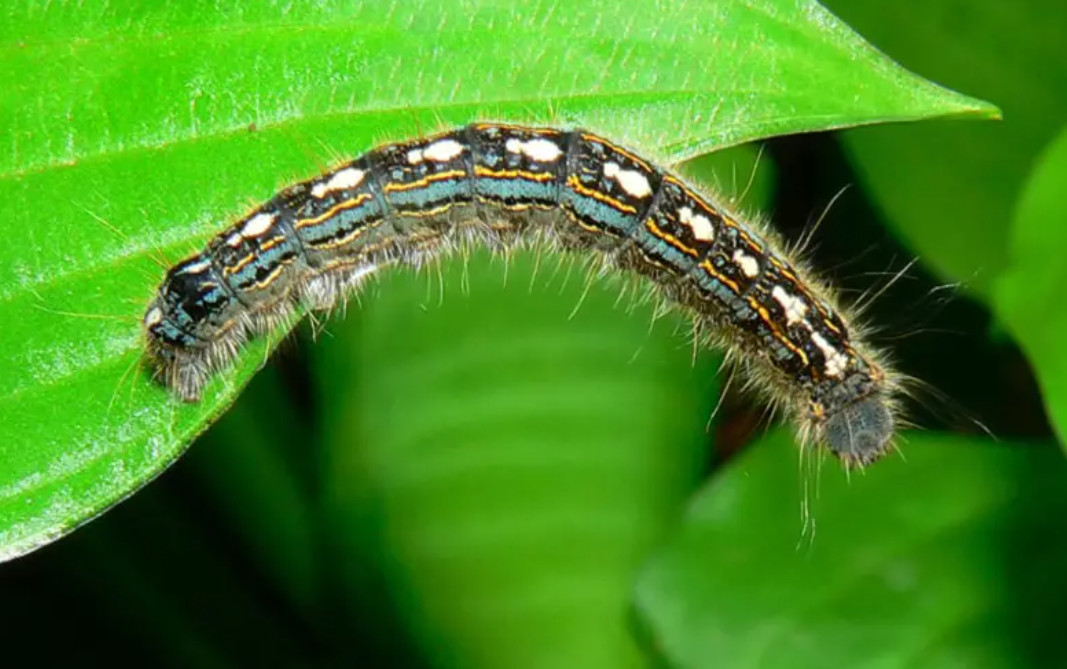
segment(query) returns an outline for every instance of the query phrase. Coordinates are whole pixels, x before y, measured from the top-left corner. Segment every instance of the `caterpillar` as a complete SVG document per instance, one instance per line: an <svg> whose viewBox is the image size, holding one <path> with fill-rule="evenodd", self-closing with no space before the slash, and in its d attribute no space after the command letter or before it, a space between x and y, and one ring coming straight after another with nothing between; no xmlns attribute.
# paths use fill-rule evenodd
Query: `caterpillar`
<svg viewBox="0 0 1067 669"><path fill-rule="evenodd" d="M801 443L822 443L849 468L867 466L889 450L898 417L899 380L842 314L832 294L798 263L791 262L774 234L759 229L696 191L677 176L602 137L587 131L475 122L461 128L412 141L384 145L311 180L291 185L213 238L203 251L171 267L143 316L147 352L157 378L185 401L197 401L211 376L231 363L247 339L275 328L299 307L326 311L356 289L366 276L390 265L418 266L439 254L465 244L482 243L499 250L540 241L560 251L591 251L603 265L650 278L659 294L692 315L696 327L749 373L750 382L778 400L797 426Z"/></svg>

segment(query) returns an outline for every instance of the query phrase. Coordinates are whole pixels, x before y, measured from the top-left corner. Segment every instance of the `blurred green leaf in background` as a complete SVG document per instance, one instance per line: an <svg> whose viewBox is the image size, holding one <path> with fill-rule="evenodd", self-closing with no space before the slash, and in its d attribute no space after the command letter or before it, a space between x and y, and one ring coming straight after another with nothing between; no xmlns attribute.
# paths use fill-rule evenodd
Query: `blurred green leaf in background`
<svg viewBox="0 0 1067 669"><path fill-rule="evenodd" d="M758 162L752 146L710 151L776 136L895 121L996 117L997 108L913 76L810 0L705 0L687 3L564 2L530 6L495 2L187 5L149 1L121 5L13 4L0 10L0 208L0 489L0 556L18 556L61 536L147 484L219 418L169 474L69 539L0 567L0 660L7 664L132 661L155 666L608 667L675 666L1054 666L1067 658L1051 633L1063 612L1063 471L1027 367L1012 348L988 341L990 285L1009 262L1005 239L1021 264L997 284L998 316L1026 348L1046 389L1056 388L1055 337L1030 326L1055 285L1031 291L1029 252L1042 253L1035 212L1055 211L1056 188L1035 186L1009 232L1014 201L1061 105L1054 66L1059 12L1050 6L932 1L902 12L874 2L834 8L893 57L938 81L1004 104L1004 124L936 122L849 131L842 151L828 134L771 141ZM719 189L796 240L844 185L859 180L825 215L812 261L845 290L878 290L918 252L921 266L878 299L866 318L889 327L882 341L911 372L977 415L904 435L901 453L848 482L832 463L805 460L778 430L747 445L761 409L729 393L709 427L721 391L715 352L692 352L683 319L660 315L638 285L619 276L588 284L580 260L519 253L506 260L475 252L424 272L383 275L313 340L306 327L253 344L198 405L180 405L141 366L139 318L165 268L280 187L376 145L478 118L587 126ZM964 279L972 296L929 310L940 277ZM1017 71L998 67L1006 28L1021 45ZM984 132L1000 136L1012 159L990 157ZM1005 443L970 434L977 421L992 425ZM1064 267L1046 248L1047 278Z"/></svg>
<svg viewBox="0 0 1067 669"><path fill-rule="evenodd" d="M1033 362L1043 389L1054 427L1061 443L1067 443L1067 348L1067 309L1061 305L1060 293L1067 282L1067 228L1067 190L1067 127L1039 157L1018 203L1013 218L1010 268L1000 276L995 295L998 312Z"/></svg>

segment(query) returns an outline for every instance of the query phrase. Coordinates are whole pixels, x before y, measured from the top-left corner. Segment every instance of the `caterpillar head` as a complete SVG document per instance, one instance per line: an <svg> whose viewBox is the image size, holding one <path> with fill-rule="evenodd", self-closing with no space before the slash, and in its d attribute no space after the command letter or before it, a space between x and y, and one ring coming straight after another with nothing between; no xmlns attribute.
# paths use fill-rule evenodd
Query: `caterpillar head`
<svg viewBox="0 0 1067 669"><path fill-rule="evenodd" d="M843 407L828 416L823 427L823 440L826 445L848 468L865 467L880 458L889 449L895 426L895 418L890 404L882 393L875 393L862 398Z"/></svg>

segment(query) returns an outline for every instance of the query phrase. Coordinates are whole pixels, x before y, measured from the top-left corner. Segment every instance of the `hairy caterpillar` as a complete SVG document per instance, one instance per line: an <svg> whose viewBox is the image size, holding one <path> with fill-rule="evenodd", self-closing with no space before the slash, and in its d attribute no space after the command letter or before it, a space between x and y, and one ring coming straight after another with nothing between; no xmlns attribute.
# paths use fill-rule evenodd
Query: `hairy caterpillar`
<svg viewBox="0 0 1067 669"><path fill-rule="evenodd" d="M689 311L698 326L746 368L752 382L782 399L803 440L824 444L849 467L868 465L887 451L894 433L898 380L859 339L825 289L786 257L774 238L712 203L675 176L603 138L584 131L479 123L411 142L383 145L331 172L291 186L211 240L204 251L172 267L144 315L148 351L158 377L186 401L196 401L213 373L230 363L248 337L273 329L301 303L312 309L329 309L371 273L389 265L415 265L465 242L479 242L501 249L541 240L560 250L591 250L608 265L649 277L664 297Z"/></svg>

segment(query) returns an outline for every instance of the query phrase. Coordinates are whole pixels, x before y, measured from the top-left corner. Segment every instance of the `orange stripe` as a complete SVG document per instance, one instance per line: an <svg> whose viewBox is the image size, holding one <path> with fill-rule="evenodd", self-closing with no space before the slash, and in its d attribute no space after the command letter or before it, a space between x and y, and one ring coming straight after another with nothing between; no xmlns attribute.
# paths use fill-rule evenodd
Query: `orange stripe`
<svg viewBox="0 0 1067 669"><path fill-rule="evenodd" d="M674 248L694 257L699 257L699 253L694 249L683 244L680 240L659 228L653 217L649 217L646 221L646 227L654 236L666 242Z"/></svg>
<svg viewBox="0 0 1067 669"><path fill-rule="evenodd" d="M636 209L632 207L598 191L592 190L581 185L577 176L573 175L568 178L567 185L579 193L585 195L609 205L618 210L628 213L636 214Z"/></svg>
<svg viewBox="0 0 1067 669"><path fill-rule="evenodd" d="M400 184L396 183L390 183L385 185L384 190L387 192L395 192L418 189L435 182L461 177L465 178L467 174L465 170L450 170L445 172L429 175L423 178L413 182Z"/></svg>
<svg viewBox="0 0 1067 669"><path fill-rule="evenodd" d="M297 229L317 225L329 219L341 211L357 207L371 198L370 193L361 193L355 198L341 202L322 214L316 217L308 219L299 219L294 224L294 228Z"/></svg>
<svg viewBox="0 0 1067 669"><path fill-rule="evenodd" d="M496 171L476 165L475 171L475 175L481 177L485 177L509 179L520 177L539 182L547 182L555 179L555 174L548 172L531 172L517 169L511 170L500 170Z"/></svg>

